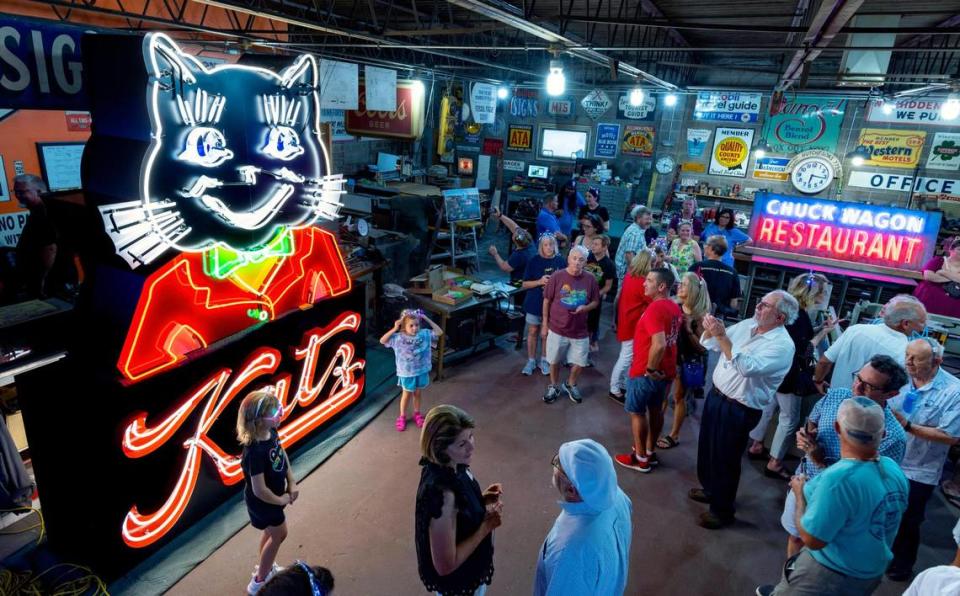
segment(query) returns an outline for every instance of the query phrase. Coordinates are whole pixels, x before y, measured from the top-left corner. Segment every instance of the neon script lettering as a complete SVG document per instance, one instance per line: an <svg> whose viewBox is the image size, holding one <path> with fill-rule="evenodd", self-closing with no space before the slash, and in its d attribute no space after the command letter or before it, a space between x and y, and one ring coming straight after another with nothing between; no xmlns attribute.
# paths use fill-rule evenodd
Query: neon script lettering
<svg viewBox="0 0 960 596"><path fill-rule="evenodd" d="M161 507L151 513L142 513L135 504L129 510L122 524L122 539L131 548L144 548L165 536L178 521L189 503L196 487L204 453L214 462L222 483L228 486L239 483L243 476L239 455L228 454L209 435L231 402L243 392L265 386L254 381L277 372L283 357L277 349L265 347L256 350L239 370L221 369L202 381L174 412L162 420L148 422L148 412L139 413L124 431L121 445L125 455L132 459L145 457L164 446L199 408L199 413L193 433L181 444L186 453L180 474L171 493ZM363 390L365 360L355 360L356 349L353 343L346 341L338 346L332 358L317 376L321 349L339 333L359 331L361 318L356 312L345 312L325 328L311 330L304 334L301 346L292 351L294 359L303 362L295 391L290 373L282 373L274 379L273 386L282 406L283 417L278 431L281 444L287 449L358 399Z"/></svg>

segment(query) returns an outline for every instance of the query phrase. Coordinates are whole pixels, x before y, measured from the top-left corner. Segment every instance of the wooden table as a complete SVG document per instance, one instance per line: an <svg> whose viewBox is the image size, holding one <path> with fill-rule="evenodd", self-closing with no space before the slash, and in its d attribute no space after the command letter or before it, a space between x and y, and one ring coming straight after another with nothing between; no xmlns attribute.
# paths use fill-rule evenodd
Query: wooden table
<svg viewBox="0 0 960 596"><path fill-rule="evenodd" d="M493 305L496 300L505 300L512 303L511 297L523 290L511 286L510 291L505 293L501 292L485 296L475 296L456 305L452 305L436 302L428 295L416 294L407 290L406 294L423 310L438 315L440 319L439 325L443 333L438 341L437 356L437 366L435 380L439 381L444 379L444 363L447 358L456 355L465 350L447 352L447 327L450 319L471 309L483 308ZM486 333L476 333L471 351L471 353L475 352L478 346L488 342L491 348L498 336Z"/></svg>

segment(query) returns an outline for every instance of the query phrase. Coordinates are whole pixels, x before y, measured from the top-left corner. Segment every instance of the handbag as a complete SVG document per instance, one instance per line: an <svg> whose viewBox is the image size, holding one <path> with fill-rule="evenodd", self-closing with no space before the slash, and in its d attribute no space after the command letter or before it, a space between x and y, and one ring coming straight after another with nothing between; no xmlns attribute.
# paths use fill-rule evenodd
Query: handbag
<svg viewBox="0 0 960 596"><path fill-rule="evenodd" d="M683 362L681 366L681 380L685 388L689 389L705 387L705 366L701 357Z"/></svg>
<svg viewBox="0 0 960 596"><path fill-rule="evenodd" d="M960 283L953 281L944 284L943 288L946 294L953 298L960 298Z"/></svg>

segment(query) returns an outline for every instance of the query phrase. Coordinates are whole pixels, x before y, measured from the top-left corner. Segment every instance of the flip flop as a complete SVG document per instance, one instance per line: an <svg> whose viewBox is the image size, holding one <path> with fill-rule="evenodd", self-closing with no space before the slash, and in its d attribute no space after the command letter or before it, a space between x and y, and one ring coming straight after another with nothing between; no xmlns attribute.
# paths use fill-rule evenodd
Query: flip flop
<svg viewBox="0 0 960 596"><path fill-rule="evenodd" d="M657 440L656 446L660 449L664 449L664 450L673 448L679 445L679 441L675 440L669 435L665 435Z"/></svg>

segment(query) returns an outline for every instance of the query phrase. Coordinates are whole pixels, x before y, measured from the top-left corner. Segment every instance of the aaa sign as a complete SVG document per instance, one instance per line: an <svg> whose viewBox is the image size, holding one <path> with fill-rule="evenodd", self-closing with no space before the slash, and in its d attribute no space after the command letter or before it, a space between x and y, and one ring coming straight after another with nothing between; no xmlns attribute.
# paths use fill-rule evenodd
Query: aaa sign
<svg viewBox="0 0 960 596"><path fill-rule="evenodd" d="M509 127L508 142L508 150L519 151L530 151L532 148L532 142L533 130L532 126L523 126L513 125Z"/></svg>

